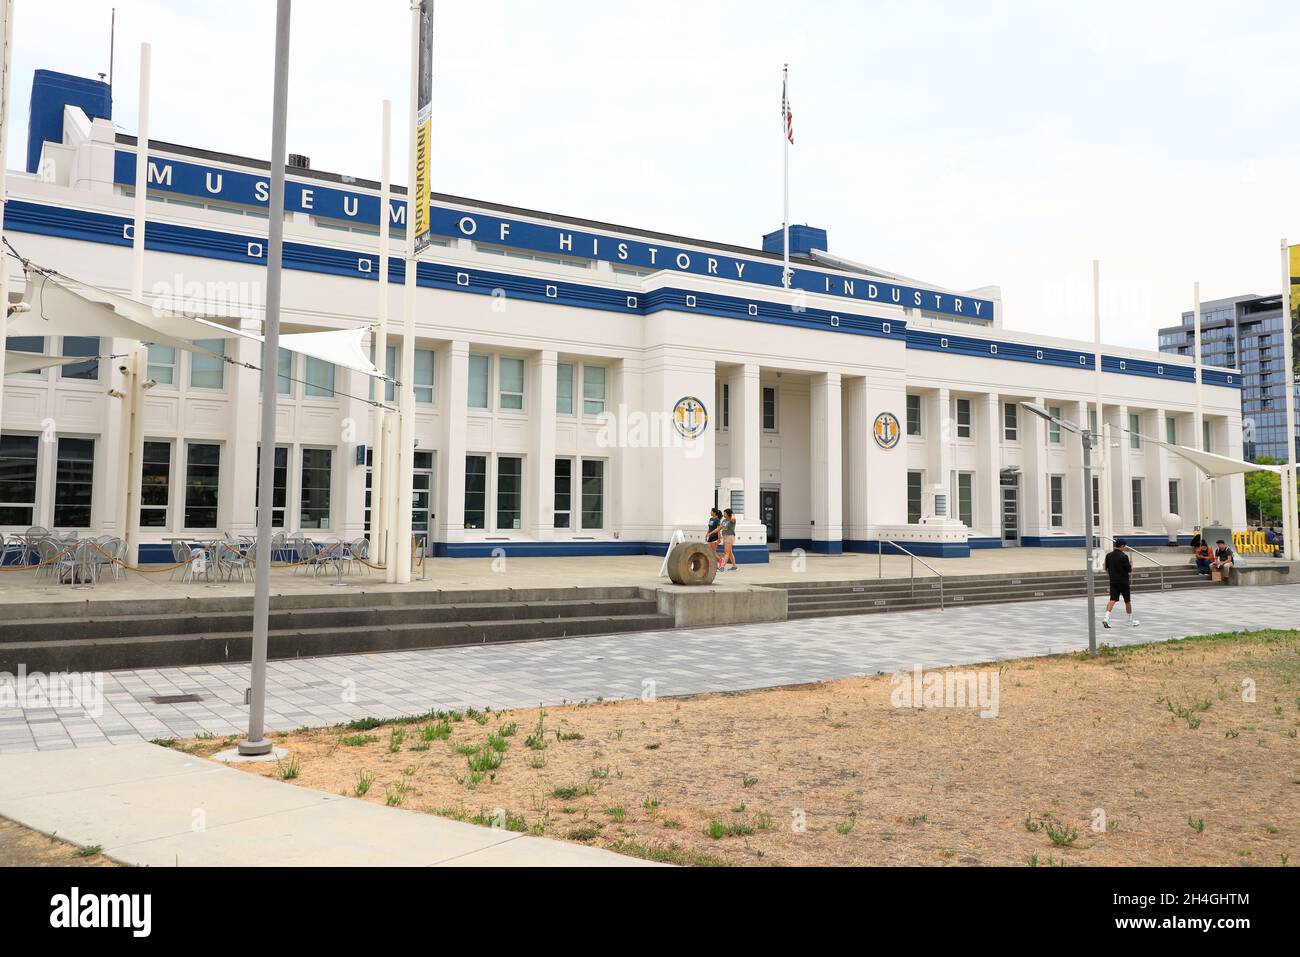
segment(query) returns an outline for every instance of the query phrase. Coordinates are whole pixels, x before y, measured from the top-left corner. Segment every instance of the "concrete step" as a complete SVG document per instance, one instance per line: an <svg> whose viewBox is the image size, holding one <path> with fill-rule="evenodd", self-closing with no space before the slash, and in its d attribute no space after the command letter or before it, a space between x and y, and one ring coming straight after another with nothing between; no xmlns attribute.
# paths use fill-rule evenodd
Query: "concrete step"
<svg viewBox="0 0 1300 957"><path fill-rule="evenodd" d="M883 596L865 593L823 597L811 600L789 596L789 619L796 619L938 608L940 604L938 589L922 593L919 589L916 596L900 595ZM967 605L989 604L1085 597L1087 587L1070 585L1051 588L1035 588L980 589L950 594L945 588L944 605L949 608ZM1136 593L1159 591L1161 587L1158 579L1142 580L1134 578L1132 590ZM1165 591L1204 587L1203 581L1189 580L1165 581ZM1106 596L1104 582L1099 585L1097 594L1103 601Z"/></svg>
<svg viewBox="0 0 1300 957"><path fill-rule="evenodd" d="M977 595L987 593L1003 596L1023 595L1027 597L1041 597L1045 594L1082 594L1086 592L1086 578L1081 574L1077 576L1042 579L1007 579L992 581L945 580L943 586L945 596ZM937 579L917 580L914 587L906 581L899 583L887 580L866 585L854 585L846 587L823 587L788 591L788 603L791 608L810 602L835 599L852 599L866 596L889 599L931 595L937 600L940 587ZM1161 577L1157 574L1146 575L1138 573L1132 577L1134 588L1143 590L1160 587ZM1195 574L1189 576L1165 575L1164 580L1166 587L1199 583ZM1107 587L1106 578L1098 578L1096 586L1099 591Z"/></svg>
<svg viewBox="0 0 1300 957"><path fill-rule="evenodd" d="M638 597L583 600L474 602L470 603L378 604L368 607L334 607L286 610L274 607L269 617L269 629L275 631L351 628L363 629L410 624L505 621L513 619L555 619L656 614L657 601ZM166 615L131 614L115 615L81 615L68 617L24 618L0 622L0 643L26 642L74 641L153 636L252 632L252 614L250 610L194 612Z"/></svg>
<svg viewBox="0 0 1300 957"><path fill-rule="evenodd" d="M982 575L944 576L945 588L982 584L1016 585L1031 582L1068 581L1085 581L1085 572L1081 569L1008 574ZM792 596L822 590L839 590L856 587L909 587L909 578L869 578L863 579L831 582L823 581L795 581L779 583L770 586L785 588ZM1164 573L1167 580L1180 577L1196 577L1196 568L1191 565L1165 566ZM922 582L937 585L938 576L926 571L918 570L916 581L919 588ZM1133 571L1134 578L1145 575L1159 576L1160 569L1150 566L1146 567L1138 566Z"/></svg>
<svg viewBox="0 0 1300 957"><path fill-rule="evenodd" d="M415 622L378 626L272 630L268 635L268 657L274 659L567 638L582 635L599 635L673 628L671 617L652 613L631 613L618 615ZM21 663L28 672L100 671L249 661L251 656L251 632L238 632L140 635L93 639L66 637L35 641L0 642L0 672L16 673Z"/></svg>

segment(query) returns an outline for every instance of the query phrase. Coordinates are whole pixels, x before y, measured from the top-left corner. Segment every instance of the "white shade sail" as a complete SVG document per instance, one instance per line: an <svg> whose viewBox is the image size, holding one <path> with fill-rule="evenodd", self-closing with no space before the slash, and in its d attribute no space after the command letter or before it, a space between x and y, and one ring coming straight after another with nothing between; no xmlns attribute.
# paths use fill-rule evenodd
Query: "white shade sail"
<svg viewBox="0 0 1300 957"><path fill-rule="evenodd" d="M1281 467L1258 464L1141 436L1142 440L1165 448L1191 462L1209 478L1260 471L1281 474Z"/></svg>
<svg viewBox="0 0 1300 957"><path fill-rule="evenodd" d="M31 353L5 351L4 356L4 375L11 375L36 371L54 366L58 366L88 361L89 357L72 357L50 356Z"/></svg>
<svg viewBox="0 0 1300 957"><path fill-rule="evenodd" d="M23 301L29 308L12 314L4 333L16 336L84 336L134 340L210 355L219 356L195 344L201 340L243 338L262 343L262 335L229 327L209 320L176 314L58 275L27 266L27 289ZM280 344L285 350L302 354L381 380L391 379L375 366L361 343L371 330L367 327L281 335Z"/></svg>
<svg viewBox="0 0 1300 957"><path fill-rule="evenodd" d="M113 303L93 301L50 275L28 268L27 287L23 301L29 308L12 314L5 331L7 336L75 336L117 338L147 342L212 355L209 351L196 346L185 334L200 331L196 338L210 339L219 337L208 324L182 317L166 317L183 320L171 331L158 328L162 320L152 319L150 325L141 321L146 314L152 317L153 309L130 300L121 300L137 308L126 310L133 315L122 315Z"/></svg>

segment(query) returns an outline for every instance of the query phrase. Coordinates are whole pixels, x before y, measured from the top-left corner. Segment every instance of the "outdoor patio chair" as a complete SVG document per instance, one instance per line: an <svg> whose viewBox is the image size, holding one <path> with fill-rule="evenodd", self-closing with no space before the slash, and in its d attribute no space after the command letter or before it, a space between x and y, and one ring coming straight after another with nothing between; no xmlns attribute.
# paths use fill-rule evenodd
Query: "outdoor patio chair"
<svg viewBox="0 0 1300 957"><path fill-rule="evenodd" d="M29 527L26 533L22 536L26 544L26 550L24 560L24 564L30 564L30 558L37 558L37 543L41 540L50 537L50 531L43 527L36 526L34 527Z"/></svg>
<svg viewBox="0 0 1300 957"><path fill-rule="evenodd" d="M16 534L8 538L0 534L0 566L10 564L24 564L27 547L25 541L21 536Z"/></svg>
<svg viewBox="0 0 1300 957"><path fill-rule="evenodd" d="M227 541L217 543L215 556L218 578L224 577L228 580L233 580L234 573L238 572L241 582L246 580L245 575L250 566L249 562L239 550L236 544Z"/></svg>
<svg viewBox="0 0 1300 957"><path fill-rule="evenodd" d="M95 568L95 578L97 582L101 573L101 569L107 566L109 578L117 579L115 560L119 547L125 543L113 536L101 536L92 543L87 541L88 550Z"/></svg>
<svg viewBox="0 0 1300 957"><path fill-rule="evenodd" d="M35 576L37 581L54 578L57 574L56 561L65 550L62 544L53 538L47 537L38 539L29 547L37 567Z"/></svg>
<svg viewBox="0 0 1300 957"><path fill-rule="evenodd" d="M316 574L319 575L323 569L333 567L341 578L343 571L343 564L345 556L345 546L339 539L328 539L319 544L313 565Z"/></svg>
<svg viewBox="0 0 1300 957"><path fill-rule="evenodd" d="M368 539L363 536L356 539L348 544L344 552L343 559L349 566L355 563L360 563L360 567L368 574L370 570L368 563L370 556L370 547Z"/></svg>
<svg viewBox="0 0 1300 957"><path fill-rule="evenodd" d="M284 531L273 532L271 541L270 554L270 559L273 564L278 561L282 562L286 560L285 554L287 551L287 537Z"/></svg>

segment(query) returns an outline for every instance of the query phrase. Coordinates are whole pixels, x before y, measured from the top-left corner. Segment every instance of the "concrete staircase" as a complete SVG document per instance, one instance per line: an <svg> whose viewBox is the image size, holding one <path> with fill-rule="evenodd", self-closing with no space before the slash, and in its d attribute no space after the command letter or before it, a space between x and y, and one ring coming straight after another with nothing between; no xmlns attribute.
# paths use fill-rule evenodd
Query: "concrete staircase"
<svg viewBox="0 0 1300 957"><path fill-rule="evenodd" d="M348 592L272 597L267 652L272 659L550 639L672 628L673 618L659 613L655 597L630 586L515 590L416 592ZM0 672L16 674L20 663L29 672L100 671L249 661L251 656L252 597L197 598L9 605L0 624Z"/></svg>
<svg viewBox="0 0 1300 957"><path fill-rule="evenodd" d="M940 607L940 588L937 576L925 573L914 580L891 578L843 582L788 582L780 585L788 590L788 615L790 619L866 614ZM949 608L970 605L1029 601L1086 596L1086 578L1084 570L993 575L945 576L943 584L944 605ZM1163 590L1210 587L1206 578L1197 575L1194 565L1165 566ZM1134 593L1161 590L1160 568L1134 568L1132 583ZM1108 585L1104 574L1096 577L1097 594L1104 603L1108 596Z"/></svg>

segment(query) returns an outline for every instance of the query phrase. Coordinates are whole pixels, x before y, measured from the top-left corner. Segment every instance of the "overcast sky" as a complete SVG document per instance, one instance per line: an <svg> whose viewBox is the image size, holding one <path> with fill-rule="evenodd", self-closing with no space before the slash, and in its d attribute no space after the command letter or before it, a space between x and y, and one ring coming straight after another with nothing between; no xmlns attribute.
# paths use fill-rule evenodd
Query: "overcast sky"
<svg viewBox="0 0 1300 957"><path fill-rule="evenodd" d="M1080 338L1092 336L1091 260L1102 262L1104 337L1110 342L1155 349L1157 328L1177 322L1199 279L1204 299L1280 288L1279 237L1300 241L1299 3L1024 2L675 2L440 0L435 14L434 190L736 244L754 245L781 221L780 69L789 62L796 143L791 152L791 218L827 228L832 253L958 289L1000 284L1007 327ZM124 130L136 129L139 42L153 43L152 134L155 138L259 157L269 154L274 4L271 0L17 0L10 169L23 167L32 71L41 67L87 76L108 71L110 9L117 6L115 120ZM394 157L405 156L409 18L407 0L296 0L294 8L288 149L309 155L314 167L378 179L380 101L394 101Z"/></svg>

